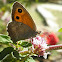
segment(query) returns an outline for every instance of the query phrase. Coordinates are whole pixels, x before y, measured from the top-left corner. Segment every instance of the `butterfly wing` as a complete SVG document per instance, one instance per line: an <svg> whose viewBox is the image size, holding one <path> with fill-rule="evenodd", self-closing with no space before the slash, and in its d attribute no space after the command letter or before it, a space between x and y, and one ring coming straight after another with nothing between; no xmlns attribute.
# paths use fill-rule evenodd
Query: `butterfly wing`
<svg viewBox="0 0 62 62"><path fill-rule="evenodd" d="M23 23L29 26L32 30L36 31L36 27L34 22L27 10L20 4L21 3L16 2L13 4L12 13L12 21L22 22Z"/></svg>
<svg viewBox="0 0 62 62"><path fill-rule="evenodd" d="M16 42L20 40L28 39L28 38L36 36L37 32L34 31L28 26L27 25L20 22L13 21L9 23L7 27L9 29L7 30L9 33L9 35L13 41L14 42Z"/></svg>

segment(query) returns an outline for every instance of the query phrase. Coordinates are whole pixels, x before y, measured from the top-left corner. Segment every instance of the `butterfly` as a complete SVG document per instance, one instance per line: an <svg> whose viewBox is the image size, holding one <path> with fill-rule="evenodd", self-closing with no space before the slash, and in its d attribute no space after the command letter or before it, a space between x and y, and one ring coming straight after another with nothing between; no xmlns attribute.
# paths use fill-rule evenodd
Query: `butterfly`
<svg viewBox="0 0 62 62"><path fill-rule="evenodd" d="M16 41L27 39L33 37L35 37L38 33L36 30L36 26L32 18L28 12L22 5L23 4L18 3L20 2L16 2L13 4L12 13L12 22L9 23L7 27L7 29L8 33L11 38L11 40L14 42L18 42Z"/></svg>

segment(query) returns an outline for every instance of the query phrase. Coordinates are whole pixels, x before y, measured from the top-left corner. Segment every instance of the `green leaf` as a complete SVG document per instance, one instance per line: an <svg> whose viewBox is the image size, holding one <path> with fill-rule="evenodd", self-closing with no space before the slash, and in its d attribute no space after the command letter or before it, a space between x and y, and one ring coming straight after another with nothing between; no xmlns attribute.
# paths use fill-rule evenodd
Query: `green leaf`
<svg viewBox="0 0 62 62"><path fill-rule="evenodd" d="M22 41L21 46L26 47L28 47L32 45L32 44L27 42L23 42Z"/></svg>
<svg viewBox="0 0 62 62"><path fill-rule="evenodd" d="M61 27L58 31L58 32L62 32L62 28Z"/></svg>
<svg viewBox="0 0 62 62"><path fill-rule="evenodd" d="M12 43L12 41L10 40L9 36L1 34L0 35L0 42L3 43Z"/></svg>
<svg viewBox="0 0 62 62"><path fill-rule="evenodd" d="M14 49L12 47L8 47L6 48L2 51L0 53L0 60L2 60L6 55L11 53Z"/></svg>
<svg viewBox="0 0 62 62"><path fill-rule="evenodd" d="M31 57L27 58L28 59L24 62L35 62L35 60Z"/></svg>
<svg viewBox="0 0 62 62"><path fill-rule="evenodd" d="M17 59L12 56L12 54L9 54L6 58L1 61L4 62L19 62L21 61Z"/></svg>
<svg viewBox="0 0 62 62"><path fill-rule="evenodd" d="M20 58L19 54L15 49L13 52L14 58L15 56L18 60Z"/></svg>

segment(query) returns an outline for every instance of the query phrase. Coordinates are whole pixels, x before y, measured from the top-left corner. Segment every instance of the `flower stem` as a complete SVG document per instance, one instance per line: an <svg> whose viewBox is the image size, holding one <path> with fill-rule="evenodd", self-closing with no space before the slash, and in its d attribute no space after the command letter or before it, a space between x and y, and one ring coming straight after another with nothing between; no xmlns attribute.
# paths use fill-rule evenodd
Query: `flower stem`
<svg viewBox="0 0 62 62"><path fill-rule="evenodd" d="M58 45L56 45L48 46L48 47L45 51L55 50L62 49L62 44Z"/></svg>

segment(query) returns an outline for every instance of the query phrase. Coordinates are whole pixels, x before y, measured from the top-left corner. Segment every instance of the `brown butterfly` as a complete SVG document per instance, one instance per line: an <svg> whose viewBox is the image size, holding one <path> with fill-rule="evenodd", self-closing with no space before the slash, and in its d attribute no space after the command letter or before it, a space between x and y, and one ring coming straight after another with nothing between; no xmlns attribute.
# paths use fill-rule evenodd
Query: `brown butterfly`
<svg viewBox="0 0 62 62"><path fill-rule="evenodd" d="M20 4L21 3L16 2L13 4L12 13L12 23L11 21L8 25L8 29L7 30L9 34L9 35L13 41L14 42L18 42L16 41L27 39L31 37L35 37L38 33L36 30L36 27L34 22L27 10Z"/></svg>

